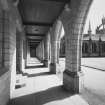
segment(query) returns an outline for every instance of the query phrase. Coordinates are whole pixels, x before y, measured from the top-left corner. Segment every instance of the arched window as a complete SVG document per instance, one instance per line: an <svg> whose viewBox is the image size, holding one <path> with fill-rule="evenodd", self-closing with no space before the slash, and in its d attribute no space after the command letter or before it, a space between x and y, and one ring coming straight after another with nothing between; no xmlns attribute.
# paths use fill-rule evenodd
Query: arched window
<svg viewBox="0 0 105 105"><path fill-rule="evenodd" d="M85 43L85 53L88 53L88 45L89 44Z"/></svg>
<svg viewBox="0 0 105 105"><path fill-rule="evenodd" d="M104 54L105 50L105 43L103 43L102 46L102 51Z"/></svg>
<svg viewBox="0 0 105 105"><path fill-rule="evenodd" d="M95 42L92 42L92 53L96 53L97 51L97 46Z"/></svg>
<svg viewBox="0 0 105 105"><path fill-rule="evenodd" d="M83 43L82 48L82 52L84 53L88 53L88 43Z"/></svg>

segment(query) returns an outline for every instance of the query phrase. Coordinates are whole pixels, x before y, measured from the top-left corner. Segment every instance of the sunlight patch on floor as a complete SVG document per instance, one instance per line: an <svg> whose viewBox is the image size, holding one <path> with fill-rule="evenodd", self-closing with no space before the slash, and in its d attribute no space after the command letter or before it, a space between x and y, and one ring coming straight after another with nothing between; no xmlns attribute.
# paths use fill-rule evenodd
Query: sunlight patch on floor
<svg viewBox="0 0 105 105"><path fill-rule="evenodd" d="M41 68L30 68L25 70L25 73L32 74L40 73L49 72L49 68L45 67Z"/></svg>
<svg viewBox="0 0 105 105"><path fill-rule="evenodd" d="M60 100L54 101L43 105L90 105L79 95L73 95L73 96Z"/></svg>
<svg viewBox="0 0 105 105"><path fill-rule="evenodd" d="M38 76L29 78L26 79L26 84L25 82L26 86L19 89L15 89L15 90L12 95L12 98L14 98L26 95L39 92L46 90L50 88L62 85L62 81L55 75L46 75L42 76Z"/></svg>

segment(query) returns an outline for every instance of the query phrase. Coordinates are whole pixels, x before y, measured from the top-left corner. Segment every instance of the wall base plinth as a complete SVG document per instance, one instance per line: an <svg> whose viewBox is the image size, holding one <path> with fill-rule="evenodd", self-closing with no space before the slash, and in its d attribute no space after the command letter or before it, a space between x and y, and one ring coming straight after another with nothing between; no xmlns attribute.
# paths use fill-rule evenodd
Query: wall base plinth
<svg viewBox="0 0 105 105"><path fill-rule="evenodd" d="M84 76L82 72L81 71L77 72L73 72L66 70L65 69L63 76L63 87L67 90L74 93L81 93L84 87L84 77L83 79Z"/></svg>

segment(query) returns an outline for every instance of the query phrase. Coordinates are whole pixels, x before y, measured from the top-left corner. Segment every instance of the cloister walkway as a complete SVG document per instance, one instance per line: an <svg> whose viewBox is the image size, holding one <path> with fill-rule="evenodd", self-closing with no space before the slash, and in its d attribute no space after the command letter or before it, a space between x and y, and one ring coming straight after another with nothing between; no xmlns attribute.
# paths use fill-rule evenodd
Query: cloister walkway
<svg viewBox="0 0 105 105"><path fill-rule="evenodd" d="M28 74L28 76L24 78L21 82L24 81L25 85L23 87L15 89L15 90L12 96L12 99L8 105L104 105L104 97L98 96L94 93L94 90L91 91L91 89L87 88L84 87L84 91L80 94L74 94L71 92L66 91L62 86L62 79L60 79L58 75L52 74L50 73L48 68L44 67L37 67L35 68L27 68L26 71ZM85 76L85 84L89 82L89 76L91 76L90 78L92 79L92 74L90 75L88 71L88 75ZM86 70L85 72L86 74L87 70L91 72L92 70L89 68L83 67L81 68ZM32 59L28 62L32 62L36 61L39 62L39 60L35 59ZM43 63L39 63L37 64L41 64ZM89 86L88 84L87 86ZM94 80L93 81L94 83Z"/></svg>
<svg viewBox="0 0 105 105"><path fill-rule="evenodd" d="M42 68L32 69L34 68L29 69L28 67L27 72L28 74L29 72L29 70L31 76L26 78L25 81L25 86L21 88L16 89L14 93L13 94L12 98L14 98L10 101L9 105L70 105L68 104L73 105L88 105L88 103L79 95L73 95L73 93L70 93L64 90L62 86L62 81L56 76L58 75L53 74L48 73L50 72L46 72L46 68L43 68L43 72L44 73L37 73L39 72L36 73L35 70L41 70ZM37 74L38 75L32 75L33 73Z"/></svg>
<svg viewBox="0 0 105 105"><path fill-rule="evenodd" d="M33 58L29 58L27 61L27 67L29 68L33 67L34 68L38 66L41 67L39 66L43 66L43 62L42 64L40 60L39 60L35 57Z"/></svg>

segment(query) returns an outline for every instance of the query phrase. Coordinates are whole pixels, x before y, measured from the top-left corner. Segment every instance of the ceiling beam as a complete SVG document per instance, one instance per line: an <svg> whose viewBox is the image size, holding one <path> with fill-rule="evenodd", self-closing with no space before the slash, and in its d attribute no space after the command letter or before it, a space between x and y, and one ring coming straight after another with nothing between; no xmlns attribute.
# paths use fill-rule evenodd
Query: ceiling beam
<svg viewBox="0 0 105 105"><path fill-rule="evenodd" d="M27 36L27 38L32 39L43 39L43 36Z"/></svg>
<svg viewBox="0 0 105 105"><path fill-rule="evenodd" d="M49 27L53 25L53 23L48 23L36 22L23 22L24 25L28 25L35 26L43 26L46 27L44 26Z"/></svg>
<svg viewBox="0 0 105 105"><path fill-rule="evenodd" d="M29 39L28 37L28 42L39 42L43 40L41 39Z"/></svg>
<svg viewBox="0 0 105 105"><path fill-rule="evenodd" d="M32 48L33 48L37 47L39 43L32 45L29 46Z"/></svg>
<svg viewBox="0 0 105 105"><path fill-rule="evenodd" d="M30 33L26 33L26 36L45 36L45 34L36 34Z"/></svg>
<svg viewBox="0 0 105 105"><path fill-rule="evenodd" d="M39 43L30 42L32 43L28 44L32 46L34 45L38 45Z"/></svg>
<svg viewBox="0 0 105 105"><path fill-rule="evenodd" d="M71 0L41 0L44 1L48 1L57 2L66 3L70 1Z"/></svg>
<svg viewBox="0 0 105 105"><path fill-rule="evenodd" d="M28 42L31 44L36 44L40 42L38 42Z"/></svg>
<svg viewBox="0 0 105 105"><path fill-rule="evenodd" d="M30 41L27 43L36 43L36 44L41 42L39 41L35 42L37 41Z"/></svg>
<svg viewBox="0 0 105 105"><path fill-rule="evenodd" d="M30 44L30 46L33 46L31 47L36 46L39 44L39 43L35 44Z"/></svg>

